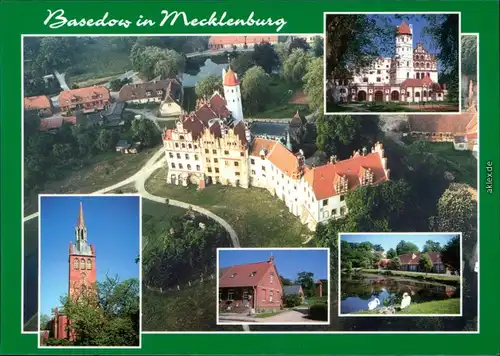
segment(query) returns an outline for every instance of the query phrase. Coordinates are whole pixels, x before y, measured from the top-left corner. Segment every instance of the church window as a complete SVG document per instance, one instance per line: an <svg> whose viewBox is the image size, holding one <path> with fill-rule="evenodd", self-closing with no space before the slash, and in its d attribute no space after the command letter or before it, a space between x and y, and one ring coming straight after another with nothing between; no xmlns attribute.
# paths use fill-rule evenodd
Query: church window
<svg viewBox="0 0 500 356"><path fill-rule="evenodd" d="M171 164L172 168L175 168L175 163L172 162Z"/></svg>
<svg viewBox="0 0 500 356"><path fill-rule="evenodd" d="M74 259L74 269L79 269L79 263L78 259Z"/></svg>
<svg viewBox="0 0 500 356"><path fill-rule="evenodd" d="M85 261L86 260L82 259L80 261L80 268L81 270L85 270Z"/></svg>
<svg viewBox="0 0 500 356"><path fill-rule="evenodd" d="M177 158L177 159L181 159L181 157L180 153L178 153L176 154Z"/></svg>
<svg viewBox="0 0 500 356"><path fill-rule="evenodd" d="M92 268L92 263L90 258L88 259L87 260L86 266L87 270L91 270Z"/></svg>
<svg viewBox="0 0 500 356"><path fill-rule="evenodd" d="M234 166L239 166L239 162L235 161L234 164Z"/></svg>
<svg viewBox="0 0 500 356"><path fill-rule="evenodd" d="M185 154L185 158L189 160L189 154Z"/></svg>

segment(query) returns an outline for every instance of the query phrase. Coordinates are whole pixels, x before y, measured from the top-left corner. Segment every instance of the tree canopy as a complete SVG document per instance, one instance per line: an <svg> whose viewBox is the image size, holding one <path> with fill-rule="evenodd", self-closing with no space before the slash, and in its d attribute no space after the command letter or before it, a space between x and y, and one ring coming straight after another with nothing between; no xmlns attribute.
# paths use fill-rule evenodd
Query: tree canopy
<svg viewBox="0 0 500 356"><path fill-rule="evenodd" d="M222 93L222 80L221 76L215 74L211 74L201 79L195 84L195 91L197 98L201 98L205 97L210 98L215 91Z"/></svg>
<svg viewBox="0 0 500 356"><path fill-rule="evenodd" d="M397 244L396 248L396 252L398 256L403 254L414 253L418 253L420 252L418 246L413 243L408 241L402 240Z"/></svg>
<svg viewBox="0 0 500 356"><path fill-rule="evenodd" d="M315 286L314 275L312 272L307 272L303 271L303 272L298 273L296 278L295 283L301 285L304 292L304 295L308 297L313 296L315 292L314 290Z"/></svg>
<svg viewBox="0 0 500 356"><path fill-rule="evenodd" d="M323 58L316 58L308 64L306 73L303 79L304 84L303 89L307 96L308 100L308 105L312 112L316 112L322 117L324 110L324 88L325 86L323 69L324 67L323 62Z"/></svg>
<svg viewBox="0 0 500 356"><path fill-rule="evenodd" d="M260 44L256 44L253 51L252 56L255 65L261 67L266 73L270 74L279 67L279 58L272 45L268 41Z"/></svg>
<svg viewBox="0 0 500 356"><path fill-rule="evenodd" d="M244 103L244 109L247 114L251 115L264 109L269 99L270 90L269 88L270 78L263 68L258 66L255 66L247 70L247 71L243 77L241 85L242 99Z"/></svg>
<svg viewBox="0 0 500 356"><path fill-rule="evenodd" d="M297 49L292 50L282 65L281 74L286 81L293 83L301 84L306 73L308 65L313 58L312 54L300 48L295 48Z"/></svg>

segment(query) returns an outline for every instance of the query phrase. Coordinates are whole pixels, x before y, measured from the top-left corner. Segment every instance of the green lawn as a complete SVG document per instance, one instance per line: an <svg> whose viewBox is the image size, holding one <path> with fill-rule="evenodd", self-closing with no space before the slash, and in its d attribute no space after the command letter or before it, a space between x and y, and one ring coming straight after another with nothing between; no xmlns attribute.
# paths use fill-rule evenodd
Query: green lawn
<svg viewBox="0 0 500 356"><path fill-rule="evenodd" d="M368 273L385 275L394 276L398 276L411 278L428 281L445 282L443 283L450 282L454 282L451 284L458 284L460 281L460 276L450 275L431 273L413 272L405 271L384 270L380 271L376 269L362 269L361 272L364 273Z"/></svg>
<svg viewBox="0 0 500 356"><path fill-rule="evenodd" d="M243 247L298 247L311 233L306 226L302 225L297 217L292 215L282 201L271 196L269 192L263 189L255 188L248 189L218 185L211 185L198 192L195 185L185 187L167 184L165 180L167 170L159 169L146 181L146 189L152 194L201 206L206 208L227 221L236 231Z"/></svg>
<svg viewBox="0 0 500 356"><path fill-rule="evenodd" d="M319 304L327 304L328 302L328 296L323 296L321 297L311 297L307 299L307 303L308 305Z"/></svg>
<svg viewBox="0 0 500 356"><path fill-rule="evenodd" d="M248 118L261 118L284 119L291 119L299 109L301 115L305 116L311 113L307 105L284 103L286 104L277 105L269 104L268 106L269 108L257 114L253 115Z"/></svg>
<svg viewBox="0 0 500 356"><path fill-rule="evenodd" d="M425 106L421 106L417 103L405 104L394 102L377 102L351 103L341 104L329 102L327 105L327 111L330 112L430 112L434 111L439 112L458 112L458 104L442 102L436 103L429 103Z"/></svg>
<svg viewBox="0 0 500 356"><path fill-rule="evenodd" d="M460 300L461 299L457 298L435 301L420 303L413 303L408 307L402 310L396 312L396 314L460 314ZM365 310L351 314L378 314L378 310Z"/></svg>
<svg viewBox="0 0 500 356"><path fill-rule="evenodd" d="M475 189L477 189L477 161L473 156L470 151L459 151L454 149L452 143L448 142L433 142L428 145L431 151L429 153L436 155L443 164L445 169L454 175L456 182L468 184Z"/></svg>
<svg viewBox="0 0 500 356"><path fill-rule="evenodd" d="M82 168L71 171L67 171L61 179L47 182L43 188L38 191L30 192L28 204L25 205L25 215L38 211L38 193L66 194L71 193L75 194L80 193L90 193L121 181L131 176L137 172L158 149L158 147L145 149L137 154L124 154L116 152L107 152L101 153L91 158Z"/></svg>
<svg viewBox="0 0 500 356"><path fill-rule="evenodd" d="M66 80L68 85L76 84L80 86L88 86L97 83L111 80L115 76L120 75L133 68L130 60L128 51L119 50L110 44L110 38L100 37L102 38L95 38L95 42L87 45L86 48L78 53L76 63L66 70Z"/></svg>

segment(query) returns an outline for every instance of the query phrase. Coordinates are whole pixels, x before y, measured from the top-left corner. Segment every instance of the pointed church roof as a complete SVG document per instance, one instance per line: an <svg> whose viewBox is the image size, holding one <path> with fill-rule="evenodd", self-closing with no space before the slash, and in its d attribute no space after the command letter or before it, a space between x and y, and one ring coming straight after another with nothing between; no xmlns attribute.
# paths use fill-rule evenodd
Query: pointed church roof
<svg viewBox="0 0 500 356"><path fill-rule="evenodd" d="M223 85L226 86L236 86L240 85L240 82L238 78L237 77L236 73L232 70L231 66L229 66L228 69L225 74L223 80Z"/></svg>
<svg viewBox="0 0 500 356"><path fill-rule="evenodd" d="M412 35L411 29L410 28L404 19L403 18L402 24L398 26L397 33L401 35Z"/></svg>
<svg viewBox="0 0 500 356"><path fill-rule="evenodd" d="M80 204L78 219L77 226L78 227L85 227L85 224L83 210L83 205L81 201Z"/></svg>

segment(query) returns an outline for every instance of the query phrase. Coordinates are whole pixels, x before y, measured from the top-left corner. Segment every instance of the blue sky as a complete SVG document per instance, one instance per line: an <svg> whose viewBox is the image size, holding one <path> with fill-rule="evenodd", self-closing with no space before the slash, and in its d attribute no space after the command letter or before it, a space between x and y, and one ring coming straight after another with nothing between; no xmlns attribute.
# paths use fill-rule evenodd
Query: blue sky
<svg viewBox="0 0 500 356"><path fill-rule="evenodd" d="M279 273L283 277L294 280L299 272L312 272L315 279L327 279L329 264L327 250L309 250L307 249L293 250L227 250L219 251L219 268L236 265L267 261L272 254Z"/></svg>
<svg viewBox="0 0 500 356"><path fill-rule="evenodd" d="M438 242L443 246L450 240L458 234L415 234L411 235L407 234L395 234L389 233L387 234L378 234L374 235L370 234L354 235L345 234L341 236L341 240L352 243L370 242L375 245L378 244L382 245L385 251L389 250L391 248L395 249L397 244L402 240L414 243L421 251L427 239Z"/></svg>
<svg viewBox="0 0 500 356"><path fill-rule="evenodd" d="M135 261L140 249L140 198L127 196L72 196L60 197L41 197L40 212L41 250L41 313L50 315L53 308L60 305L60 297L68 293L68 270L69 242L75 242L75 226L77 222L80 200L83 204L84 218L87 229L88 242L94 245L96 255L97 281L103 281L107 273L111 278L118 275L121 280L132 278L139 278L140 266Z"/></svg>
<svg viewBox="0 0 500 356"><path fill-rule="evenodd" d="M413 24L413 47L416 48L418 42L422 42L423 46L429 53L434 54L436 53L436 47L431 37L423 34L423 30L428 24L427 20L423 16L415 15L409 15L404 19L408 25ZM373 16L368 16L376 19L385 18L390 25L394 26L398 26L402 23L402 19L397 18L393 15L375 15ZM395 55L394 51L381 54L385 57L391 57ZM380 21L379 24L383 24Z"/></svg>

